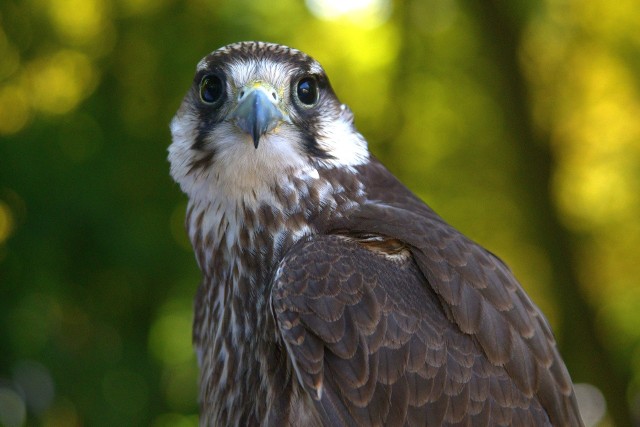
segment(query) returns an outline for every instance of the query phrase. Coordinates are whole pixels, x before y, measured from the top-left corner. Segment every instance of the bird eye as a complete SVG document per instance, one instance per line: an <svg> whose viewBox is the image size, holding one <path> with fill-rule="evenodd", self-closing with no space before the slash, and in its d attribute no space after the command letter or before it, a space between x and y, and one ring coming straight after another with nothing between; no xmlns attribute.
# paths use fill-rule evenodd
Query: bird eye
<svg viewBox="0 0 640 427"><path fill-rule="evenodd" d="M200 97L203 102L207 104L213 104L221 98L223 91L223 84L220 78L214 75L205 75L201 81L200 86Z"/></svg>
<svg viewBox="0 0 640 427"><path fill-rule="evenodd" d="M314 105L317 101L318 97L318 87L316 79L312 77L305 77L300 80L297 85L297 96L300 102L306 106L310 106Z"/></svg>

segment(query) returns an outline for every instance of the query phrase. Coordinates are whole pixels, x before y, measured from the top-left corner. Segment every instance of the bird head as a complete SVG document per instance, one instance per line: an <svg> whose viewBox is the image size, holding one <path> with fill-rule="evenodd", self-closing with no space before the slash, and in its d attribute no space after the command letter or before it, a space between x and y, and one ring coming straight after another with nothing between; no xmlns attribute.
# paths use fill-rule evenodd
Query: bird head
<svg viewBox="0 0 640 427"><path fill-rule="evenodd" d="M306 174L312 177L317 176L319 168L352 167L365 162L369 157L366 142L353 126L353 115L347 107L339 102L323 69L317 61L300 51L280 45L261 42L242 42L223 47L208 55L199 62L192 85L171 124L173 142L169 149L172 175L187 194L191 195L204 185L207 192L213 186L218 189L254 193L266 185L273 186L290 174Z"/></svg>

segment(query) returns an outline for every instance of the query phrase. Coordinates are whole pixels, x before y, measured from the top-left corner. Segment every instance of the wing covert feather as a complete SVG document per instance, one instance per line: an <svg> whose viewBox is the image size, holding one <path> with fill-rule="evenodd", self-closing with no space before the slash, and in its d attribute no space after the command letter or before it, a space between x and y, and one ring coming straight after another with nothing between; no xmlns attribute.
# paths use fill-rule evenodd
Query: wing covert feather
<svg viewBox="0 0 640 427"><path fill-rule="evenodd" d="M325 425L451 426L456 425L551 425L547 412L531 389L534 385L511 378L509 365L504 353L486 354L482 338L461 331L455 320L456 313L447 312L414 258L408 251L392 256L373 251L346 237L328 234L297 243L282 260L273 281L272 305L279 329L299 383L309 394ZM464 309L481 320L481 327L493 328L487 339L501 339L513 332L494 320L493 306L481 306ZM536 354L526 357L525 372L542 365ZM508 352L528 352L527 347L509 342ZM459 302L469 297L463 285ZM554 380L548 371L542 380ZM507 364L492 363L495 358Z"/></svg>

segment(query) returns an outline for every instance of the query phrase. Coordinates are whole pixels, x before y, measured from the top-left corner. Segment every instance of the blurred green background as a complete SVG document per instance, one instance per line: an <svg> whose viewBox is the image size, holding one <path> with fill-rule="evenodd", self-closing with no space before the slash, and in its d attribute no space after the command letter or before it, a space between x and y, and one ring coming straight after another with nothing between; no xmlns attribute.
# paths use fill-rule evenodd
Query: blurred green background
<svg viewBox="0 0 640 427"><path fill-rule="evenodd" d="M169 177L166 150L170 142L168 124L190 84L197 60L216 48L233 41L259 39L287 44L311 54L324 65L341 100L354 109L357 126L390 169L457 228L505 259L551 322L584 406L587 425L640 426L640 4L635 0L524 0L511 2L494 0L307 0L261 1L169 0L1 0L0 5L0 424L7 426L197 426L197 369L190 341L192 299L200 276L183 228L186 198Z"/></svg>

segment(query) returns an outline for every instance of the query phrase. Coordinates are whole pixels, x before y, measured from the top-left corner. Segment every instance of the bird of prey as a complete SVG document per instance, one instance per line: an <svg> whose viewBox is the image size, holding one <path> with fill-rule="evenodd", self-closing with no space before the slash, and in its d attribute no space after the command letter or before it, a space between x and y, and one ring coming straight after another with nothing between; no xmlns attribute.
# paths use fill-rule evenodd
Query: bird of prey
<svg viewBox="0 0 640 427"><path fill-rule="evenodd" d="M546 320L502 261L454 229L402 184L368 151L366 141L354 126L354 115L336 96L320 63L301 51L272 43L242 42L220 48L199 61L193 83L171 124L173 142L169 149L170 172L189 199L185 224L203 277L196 296L193 334L200 370L201 426L582 426L571 381Z"/></svg>

